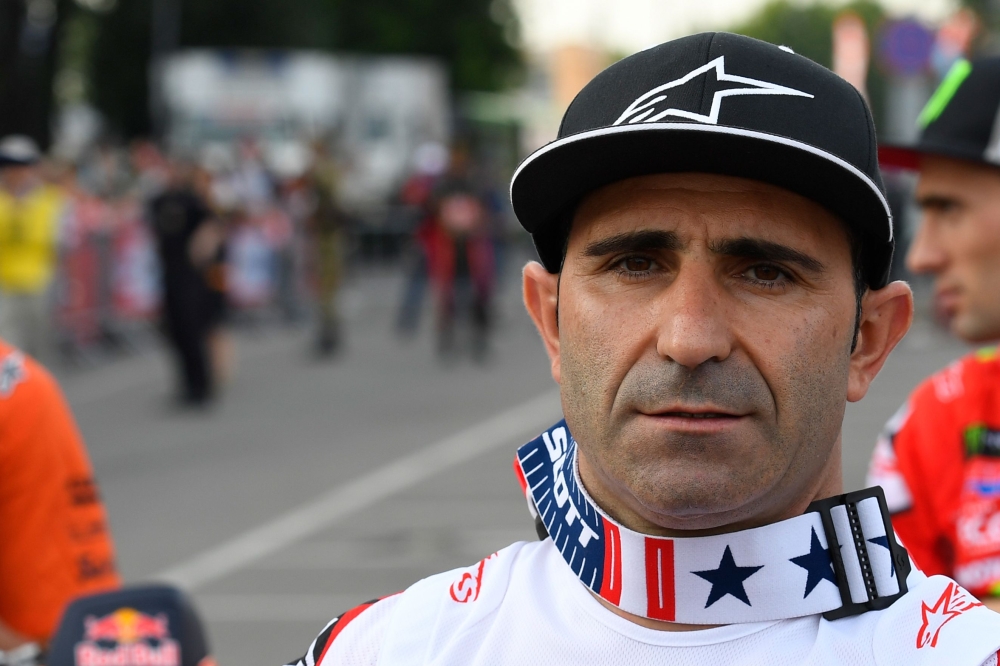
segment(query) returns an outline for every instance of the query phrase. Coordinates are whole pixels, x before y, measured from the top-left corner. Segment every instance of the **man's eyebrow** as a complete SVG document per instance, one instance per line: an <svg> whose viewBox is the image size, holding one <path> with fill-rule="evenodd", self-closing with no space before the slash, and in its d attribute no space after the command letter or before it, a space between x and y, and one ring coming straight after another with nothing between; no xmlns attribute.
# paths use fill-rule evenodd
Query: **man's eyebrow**
<svg viewBox="0 0 1000 666"><path fill-rule="evenodd" d="M713 242L710 247L713 252L720 255L766 261L785 262L792 262L809 271L818 273L823 271L825 267L820 261L802 252L781 244L759 239L744 237Z"/></svg>
<svg viewBox="0 0 1000 666"><path fill-rule="evenodd" d="M649 230L638 230L618 234L589 243L584 250L584 255L590 257L600 257L618 253L657 250L680 250L683 245L677 235L671 231Z"/></svg>
<svg viewBox="0 0 1000 666"><path fill-rule="evenodd" d="M921 209L935 208L940 209L947 208L962 204L958 198L952 196L939 194L929 194L921 197L917 197L916 202Z"/></svg>

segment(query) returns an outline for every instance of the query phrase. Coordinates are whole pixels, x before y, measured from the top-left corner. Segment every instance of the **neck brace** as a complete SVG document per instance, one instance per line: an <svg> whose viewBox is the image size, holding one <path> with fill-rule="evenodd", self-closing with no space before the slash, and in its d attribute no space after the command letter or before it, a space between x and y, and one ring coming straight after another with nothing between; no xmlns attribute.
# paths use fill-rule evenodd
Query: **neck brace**
<svg viewBox="0 0 1000 666"><path fill-rule="evenodd" d="M905 592L910 563L905 550L895 540L880 487L814 502L803 515L768 525L719 535L687 538L665 538L641 534L615 522L590 497L579 478L576 443L563 420L518 450L514 466L533 512L579 581L602 599L631 614L657 620L691 624L728 624L778 620L817 614L833 619L888 607Z"/></svg>

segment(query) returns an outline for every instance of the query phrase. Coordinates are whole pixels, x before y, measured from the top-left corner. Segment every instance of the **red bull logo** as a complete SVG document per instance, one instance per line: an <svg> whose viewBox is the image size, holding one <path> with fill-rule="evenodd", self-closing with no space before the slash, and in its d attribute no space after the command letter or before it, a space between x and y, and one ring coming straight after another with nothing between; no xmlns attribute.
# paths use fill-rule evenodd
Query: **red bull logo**
<svg viewBox="0 0 1000 666"><path fill-rule="evenodd" d="M145 614L132 608L122 608L102 617L86 616L83 639L76 647L76 666L180 666L181 661L179 644L170 636L167 615L162 613L154 616Z"/></svg>

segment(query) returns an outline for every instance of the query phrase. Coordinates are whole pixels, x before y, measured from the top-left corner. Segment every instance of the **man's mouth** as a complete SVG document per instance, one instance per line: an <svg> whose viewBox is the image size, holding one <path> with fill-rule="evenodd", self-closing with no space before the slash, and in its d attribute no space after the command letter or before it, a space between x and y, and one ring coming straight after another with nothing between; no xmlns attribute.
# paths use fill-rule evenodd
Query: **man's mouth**
<svg viewBox="0 0 1000 666"><path fill-rule="evenodd" d="M961 293L960 289L954 286L940 287L935 291L934 298L935 313L940 318L944 320L950 319L955 313L959 309Z"/></svg>
<svg viewBox="0 0 1000 666"><path fill-rule="evenodd" d="M701 409L681 408L683 409L672 408L664 410L646 411L642 412L643 416L659 428L664 428L668 431L678 433L703 434L721 434L727 432L743 423L748 414L721 411L717 408Z"/></svg>
<svg viewBox="0 0 1000 666"><path fill-rule="evenodd" d="M733 419L739 417L739 415L719 412L693 412L671 411L652 414L655 416L660 416L680 418L706 419L725 418Z"/></svg>

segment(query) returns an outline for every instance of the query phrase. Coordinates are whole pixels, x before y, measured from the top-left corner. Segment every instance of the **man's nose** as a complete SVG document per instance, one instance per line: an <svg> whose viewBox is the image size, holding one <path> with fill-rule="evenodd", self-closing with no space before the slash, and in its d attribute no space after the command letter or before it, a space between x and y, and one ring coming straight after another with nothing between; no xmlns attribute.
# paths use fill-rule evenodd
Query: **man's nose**
<svg viewBox="0 0 1000 666"><path fill-rule="evenodd" d="M664 292L662 306L659 310L660 325L656 351L663 357L691 369L711 360L721 361L728 357L733 347L729 313L723 302L725 296L714 272L708 266L680 270L672 285Z"/></svg>
<svg viewBox="0 0 1000 666"><path fill-rule="evenodd" d="M929 220L924 220L918 227L906 256L906 266L913 273L918 274L929 273L933 274L942 271L947 263L947 256L934 232L935 225Z"/></svg>

